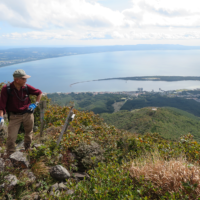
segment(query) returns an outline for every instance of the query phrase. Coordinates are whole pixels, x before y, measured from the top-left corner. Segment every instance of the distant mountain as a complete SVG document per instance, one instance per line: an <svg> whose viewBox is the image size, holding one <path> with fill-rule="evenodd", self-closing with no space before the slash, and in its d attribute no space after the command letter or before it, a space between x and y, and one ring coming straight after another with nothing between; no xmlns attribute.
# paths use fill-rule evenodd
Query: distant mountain
<svg viewBox="0 0 200 200"><path fill-rule="evenodd" d="M130 132L139 134L152 133L159 133L163 138L170 139L174 140L178 138L182 135L186 135L186 134L190 133L194 136L195 140L200 141L200 118L193 115L187 112L174 108L167 107L163 108L158 108L152 111L152 107L145 107L147 108L138 109L130 111L121 111L111 114L106 113L100 114L107 124L112 125L120 129L124 129Z"/></svg>

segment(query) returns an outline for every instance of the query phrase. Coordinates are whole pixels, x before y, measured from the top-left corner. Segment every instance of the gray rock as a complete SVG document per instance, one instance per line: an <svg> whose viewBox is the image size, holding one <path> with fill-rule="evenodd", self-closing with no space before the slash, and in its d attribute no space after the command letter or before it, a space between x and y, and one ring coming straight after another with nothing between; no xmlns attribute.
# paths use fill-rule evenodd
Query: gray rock
<svg viewBox="0 0 200 200"><path fill-rule="evenodd" d="M33 148L35 147L36 149L42 146L42 144L35 144L34 143Z"/></svg>
<svg viewBox="0 0 200 200"><path fill-rule="evenodd" d="M34 126L33 129L34 133L35 132L38 130L38 126Z"/></svg>
<svg viewBox="0 0 200 200"><path fill-rule="evenodd" d="M4 189L5 185L5 183L4 183L0 185L0 190Z"/></svg>
<svg viewBox="0 0 200 200"><path fill-rule="evenodd" d="M54 196L54 192L52 190L49 194L50 196Z"/></svg>
<svg viewBox="0 0 200 200"><path fill-rule="evenodd" d="M50 187L50 191L56 191L57 190L59 186L57 182L56 184L55 184Z"/></svg>
<svg viewBox="0 0 200 200"><path fill-rule="evenodd" d="M74 194L74 190L69 190L65 193L68 195L70 195Z"/></svg>
<svg viewBox="0 0 200 200"><path fill-rule="evenodd" d="M62 191L63 190L68 190L67 186L65 184L61 183L57 186L60 188L58 189Z"/></svg>
<svg viewBox="0 0 200 200"><path fill-rule="evenodd" d="M19 175L20 178L24 177L26 179L26 183L31 184L35 182L36 178L34 174L32 173L34 172L32 172L27 169L26 169L22 171L21 171Z"/></svg>
<svg viewBox="0 0 200 200"><path fill-rule="evenodd" d="M60 196L60 191L58 190L54 191L52 191L48 194L51 196L57 197Z"/></svg>
<svg viewBox="0 0 200 200"><path fill-rule="evenodd" d="M58 190L54 192L54 196L59 197L60 195L60 191Z"/></svg>
<svg viewBox="0 0 200 200"><path fill-rule="evenodd" d="M66 169L60 165L55 165L57 166L52 167L50 171L50 175L54 178L58 180L64 180L70 177L70 174L67 169Z"/></svg>
<svg viewBox="0 0 200 200"><path fill-rule="evenodd" d="M1 157L0 159L0 172L4 171L5 163L3 159Z"/></svg>
<svg viewBox="0 0 200 200"><path fill-rule="evenodd" d="M34 195L34 200L39 200L39 195Z"/></svg>
<svg viewBox="0 0 200 200"><path fill-rule="evenodd" d="M11 153L10 158L13 163L14 167L18 167L18 166L22 168L28 168L29 166L29 161L27 159L25 154L21 152L16 152L12 154Z"/></svg>
<svg viewBox="0 0 200 200"><path fill-rule="evenodd" d="M101 146L96 143L96 142L93 141L89 144L85 143L81 143L78 147L73 150L75 154L76 159L78 162L78 166L77 166L79 171L84 172L85 170L93 168L97 166L100 161L101 163L104 159L104 155L103 157L104 150L102 150Z"/></svg>
<svg viewBox="0 0 200 200"><path fill-rule="evenodd" d="M74 177L79 179L80 180L84 180L84 178L85 178L89 179L89 175L84 172L76 172L78 173L74 173Z"/></svg>
<svg viewBox="0 0 200 200"><path fill-rule="evenodd" d="M8 191L9 191L13 189L13 187L17 184L18 180L16 176L14 175L8 174L10 175L5 176L4 179L4 185L5 183L4 188Z"/></svg>
<svg viewBox="0 0 200 200"><path fill-rule="evenodd" d="M41 188L41 183L40 182L36 184L35 187L37 190L40 186Z"/></svg>

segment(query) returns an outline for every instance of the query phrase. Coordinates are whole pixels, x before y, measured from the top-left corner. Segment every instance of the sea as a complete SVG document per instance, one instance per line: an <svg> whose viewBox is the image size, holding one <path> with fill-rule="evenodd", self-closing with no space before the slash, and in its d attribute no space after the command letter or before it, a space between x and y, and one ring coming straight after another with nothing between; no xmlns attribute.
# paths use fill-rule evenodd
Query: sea
<svg viewBox="0 0 200 200"><path fill-rule="evenodd" d="M72 92L108 92L131 91L137 91L138 88L143 88L144 91L158 91L160 87L163 90L192 89L200 88L200 81L179 81L175 82L153 81L134 81L116 80L96 81L94 80L121 77L146 76L200 76L200 50L150 50L148 51L130 51L108 52L67 56L34 61L3 67L0 68L0 82L13 80L12 74L17 69L24 69L28 75L32 77L28 79L27 83L47 93L61 92L65 93Z"/></svg>

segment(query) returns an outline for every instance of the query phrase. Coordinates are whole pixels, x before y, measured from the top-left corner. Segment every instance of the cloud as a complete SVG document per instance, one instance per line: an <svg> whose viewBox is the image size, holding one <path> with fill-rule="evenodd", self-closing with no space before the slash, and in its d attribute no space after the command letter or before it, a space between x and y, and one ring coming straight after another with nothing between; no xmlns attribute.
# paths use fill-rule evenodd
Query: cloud
<svg viewBox="0 0 200 200"><path fill-rule="evenodd" d="M120 12L104 7L101 0L16 0L0 0L0 21L8 22L10 24L15 27L24 28L28 28L32 30L27 32L21 33L14 32L2 35L3 38L19 40L21 39L46 40L66 40L70 39L79 40L110 40L112 39L121 40L179 40L200 39L199 27L200 25L200 11L197 5L199 4L199 0L132 0L132 6Z"/></svg>
<svg viewBox="0 0 200 200"><path fill-rule="evenodd" d="M186 1L178 0L174 1L174 0L133 0L133 7L125 10L124 9L123 13L128 24L132 24L130 23L134 21L134 26L143 27L154 26L158 27L159 26L166 27L164 26L183 27L196 27L200 25L199 21L200 17L200 12L197 5L199 4L198 0L184 0Z"/></svg>
<svg viewBox="0 0 200 200"><path fill-rule="evenodd" d="M198 8L198 0L175 0L132 0L132 7L121 12L112 10L101 5L101 1L93 0L33 0L29 1L25 0L19 0L15 1L11 0L1 0L0 5L0 20L5 21L16 27L39 29L47 30L53 27L66 28L81 28L85 29L90 28L98 29L105 28L128 27L126 28L135 27L157 26L192 27L200 26L200 12Z"/></svg>
<svg viewBox="0 0 200 200"><path fill-rule="evenodd" d="M22 39L25 40L30 39L43 41L46 40L67 40L71 39L80 40L99 40L116 39L135 40L179 40L200 39L200 31L187 31L180 33L175 33L171 32L167 33L159 32L149 32L129 31L124 33L123 31L119 31L91 32L86 32L80 35L72 31L52 32L31 31L33 32L21 33L16 33L6 34L2 36L3 38L8 39L13 39L18 40Z"/></svg>
<svg viewBox="0 0 200 200"><path fill-rule="evenodd" d="M124 16L118 11L113 11L110 9L102 6L98 3L94 3L86 2L86 0L33 0L29 1L25 0L19 0L15 1L11 0L1 0L0 5L0 19L8 22L14 26L19 27L23 27L39 29L47 29L52 26L61 27L59 28L66 27L102 27L115 26L121 24Z"/></svg>
<svg viewBox="0 0 200 200"><path fill-rule="evenodd" d="M33 32L21 33L14 33L2 35L3 38L8 39L21 39L26 40L26 39L43 40L59 40L74 39L78 37L78 34L74 33L76 32L71 31L53 32L48 32L32 31Z"/></svg>

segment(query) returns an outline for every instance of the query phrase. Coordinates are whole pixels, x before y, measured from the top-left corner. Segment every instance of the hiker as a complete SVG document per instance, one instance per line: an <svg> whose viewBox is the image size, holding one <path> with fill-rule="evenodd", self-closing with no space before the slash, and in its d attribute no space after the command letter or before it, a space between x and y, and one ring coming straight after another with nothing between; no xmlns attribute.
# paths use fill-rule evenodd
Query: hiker
<svg viewBox="0 0 200 200"><path fill-rule="evenodd" d="M4 120L3 115L7 112L9 122L8 129L8 135L6 147L7 147L7 154L9 155L15 152L15 144L17 137L18 132L22 122L24 127L25 132L24 141L24 147L26 151L30 148L31 140L32 142L32 136L34 123L34 119L33 110L37 107L42 96L42 92L38 89L36 89L30 85L26 85L27 79L31 77L26 74L24 70L18 69L13 73L14 81L3 86L1 91L0 102L0 128L2 128L4 124ZM34 102L32 105L29 97L29 94L37 96L35 104Z"/></svg>

